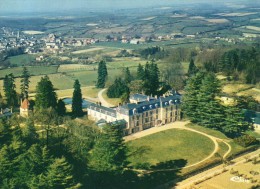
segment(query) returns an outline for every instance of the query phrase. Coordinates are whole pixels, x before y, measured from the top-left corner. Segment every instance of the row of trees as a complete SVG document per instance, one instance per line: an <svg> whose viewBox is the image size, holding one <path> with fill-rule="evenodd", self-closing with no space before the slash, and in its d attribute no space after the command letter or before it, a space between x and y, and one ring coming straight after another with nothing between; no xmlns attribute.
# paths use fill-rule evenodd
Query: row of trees
<svg viewBox="0 0 260 189"><path fill-rule="evenodd" d="M216 98L221 91L220 84L214 73L209 73L199 72L188 80L187 84L185 88L185 94L183 98L183 109L185 113L190 119L194 123L196 123L206 127L214 129L219 130L225 134L230 137L235 137L240 135L250 127L249 123L244 121L244 117L241 111L242 110L235 106L223 106Z"/></svg>
<svg viewBox="0 0 260 189"><path fill-rule="evenodd" d="M15 79L13 74L12 73L5 76L3 81L4 85L3 84L4 94L6 98L6 105L9 107L15 107L17 106L19 102L17 101L20 99L27 98L28 96L29 84L30 80L29 82L30 75L26 67L23 67L22 76L21 75L20 86L21 94L19 97L16 91Z"/></svg>
<svg viewBox="0 0 260 189"><path fill-rule="evenodd" d="M65 115L66 111L65 104L61 99L57 100L57 96L53 85L48 76L43 76L36 86L35 105L35 109L38 110L46 109L51 107L51 108L55 109L60 116ZM16 91L15 79L13 74L6 75L4 79L4 93L6 101L6 107L15 107L19 105L19 99L24 100L22 99L28 98L30 78L30 75L26 67L24 67L23 70L20 82L20 87L21 93L19 96ZM79 81L75 79L74 88L72 103L72 115L75 117L79 117L83 115L82 104L82 100L81 87ZM2 102L0 106L5 106ZM33 101L30 103L34 105ZM1 99L3 98L1 95Z"/></svg>
<svg viewBox="0 0 260 189"><path fill-rule="evenodd" d="M62 99L57 100L57 95L53 86L53 85L48 76L43 76L45 77L42 77L36 88L35 103L36 110L41 110L49 108L51 108L55 109L60 116L61 116L65 115L66 111L65 104L62 100ZM75 117L80 117L83 115L82 104L82 97L81 88L80 84L78 80L75 80L74 84L74 88L72 100L72 116Z"/></svg>
<svg viewBox="0 0 260 189"><path fill-rule="evenodd" d="M247 48L249 47L245 48L238 48L227 50L222 50L216 49L209 53L207 53L200 55L202 59L202 62L204 67L207 71L220 72L224 73L228 76L233 76L233 78L237 80L238 79L242 80L246 83L253 84L255 84L260 81L260 72L259 74L260 66L259 58L260 56L260 49L259 47L255 47ZM205 56L209 56L205 58L204 59Z"/></svg>

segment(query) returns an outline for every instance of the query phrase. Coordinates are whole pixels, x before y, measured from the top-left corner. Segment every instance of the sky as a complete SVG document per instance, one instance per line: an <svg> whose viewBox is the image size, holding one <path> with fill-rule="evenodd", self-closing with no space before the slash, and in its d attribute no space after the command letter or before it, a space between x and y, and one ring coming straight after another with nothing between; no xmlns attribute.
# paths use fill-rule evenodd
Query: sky
<svg viewBox="0 0 260 189"><path fill-rule="evenodd" d="M0 12L12 12L16 13L23 12L47 12L62 11L80 9L84 9L88 10L95 9L100 9L123 8L133 8L145 6L162 6L176 3L180 3L187 2L185 3L196 2L204 2L215 3L221 1L226 1L224 0L0 0ZM236 2L238 0L228 0ZM254 0L257 1L259 0Z"/></svg>

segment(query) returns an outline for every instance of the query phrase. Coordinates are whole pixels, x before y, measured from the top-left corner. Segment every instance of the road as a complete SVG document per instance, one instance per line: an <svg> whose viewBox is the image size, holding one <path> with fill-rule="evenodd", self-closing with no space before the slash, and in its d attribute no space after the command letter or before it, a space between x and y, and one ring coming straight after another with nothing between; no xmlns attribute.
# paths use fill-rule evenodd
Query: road
<svg viewBox="0 0 260 189"><path fill-rule="evenodd" d="M99 91L98 94L98 98L102 105L102 106L109 107L113 107L115 106L111 104L106 101L103 97L103 92L107 89L103 89Z"/></svg>
<svg viewBox="0 0 260 189"><path fill-rule="evenodd" d="M174 187L171 189L185 189L190 188L190 186L194 184L197 181L204 180L202 179L213 177L218 174L222 172L224 168L223 165L219 165L219 166L213 168L196 175L180 182ZM230 170L230 169L235 167L237 165L245 162L245 158L246 156L250 158L257 157L258 157L260 153L260 149L257 150L248 154L246 154L231 161L235 163L231 165L225 167L226 170Z"/></svg>

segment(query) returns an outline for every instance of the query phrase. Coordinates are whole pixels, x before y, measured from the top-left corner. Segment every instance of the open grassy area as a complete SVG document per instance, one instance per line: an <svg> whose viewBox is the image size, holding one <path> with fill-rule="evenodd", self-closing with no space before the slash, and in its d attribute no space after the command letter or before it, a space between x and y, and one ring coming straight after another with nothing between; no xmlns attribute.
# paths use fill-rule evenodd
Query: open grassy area
<svg viewBox="0 0 260 189"><path fill-rule="evenodd" d="M23 66L23 65L27 65L32 62L35 61L35 57L36 57L35 55L27 54L21 54L23 55L13 56L8 59L12 65Z"/></svg>
<svg viewBox="0 0 260 189"><path fill-rule="evenodd" d="M82 95L83 97L87 96L93 98L97 98L98 94L97 96L99 90L101 90L94 87L95 86L91 86L89 87L81 87ZM74 88L73 90L71 87L71 89L59 90L56 91L58 98L67 97L72 97L73 93Z"/></svg>
<svg viewBox="0 0 260 189"><path fill-rule="evenodd" d="M224 134L219 131L207 128L193 124L187 124L189 125L185 125L191 128L205 133L218 138L223 139L228 139L228 137L224 135Z"/></svg>
<svg viewBox="0 0 260 189"><path fill-rule="evenodd" d="M214 149L214 145L212 141L206 137L197 133L191 132L185 130L174 129L170 130L164 131L144 137L143 138L128 142L127 145L132 153L134 153L137 155L130 156L128 160L134 166L141 164L147 163L151 165L156 165L160 163L166 163L173 160L180 160L187 161L187 165L195 163L207 157Z"/></svg>
<svg viewBox="0 0 260 189"><path fill-rule="evenodd" d="M55 73L57 72L57 66L28 66L27 68L30 74L33 75L45 75ZM23 68L24 67L13 67L15 68L11 68L0 70L0 77L3 77L8 74L13 73L14 76L16 77L21 76Z"/></svg>

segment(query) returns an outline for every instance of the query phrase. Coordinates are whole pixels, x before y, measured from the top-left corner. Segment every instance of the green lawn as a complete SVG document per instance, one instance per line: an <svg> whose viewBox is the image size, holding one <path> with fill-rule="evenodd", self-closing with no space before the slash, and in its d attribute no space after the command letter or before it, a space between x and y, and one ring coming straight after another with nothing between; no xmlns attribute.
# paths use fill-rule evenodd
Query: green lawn
<svg viewBox="0 0 260 189"><path fill-rule="evenodd" d="M224 139L228 139L228 137L224 135L224 134L219 131L211 129L196 125L192 124L187 124L189 125L185 125L191 128L205 133L216 137L219 138Z"/></svg>
<svg viewBox="0 0 260 189"><path fill-rule="evenodd" d="M187 165L190 165L199 161L207 157L214 149L214 145L212 141L206 137L197 133L189 131L176 129L164 131L126 143L130 150L130 154L135 153L127 159L131 164L131 165L135 166L139 164L143 164L158 165L158 163L166 163L172 161L172 160L187 161Z"/></svg>

